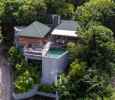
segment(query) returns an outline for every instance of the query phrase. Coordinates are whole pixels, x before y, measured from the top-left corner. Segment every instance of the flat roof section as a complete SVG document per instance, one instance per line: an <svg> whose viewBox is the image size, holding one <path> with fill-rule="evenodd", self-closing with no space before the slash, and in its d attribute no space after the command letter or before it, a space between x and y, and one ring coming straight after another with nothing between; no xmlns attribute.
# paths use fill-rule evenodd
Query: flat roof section
<svg viewBox="0 0 115 100"><path fill-rule="evenodd" d="M59 30L64 30L77 31L77 27L79 27L79 25L77 21L71 20L63 20L62 19L61 24L60 24L55 28Z"/></svg>
<svg viewBox="0 0 115 100"><path fill-rule="evenodd" d="M54 35L65 36L72 37L76 37L79 35L76 34L79 27L80 27L78 23L76 21L70 20L62 20L60 25L59 25L53 30L51 34Z"/></svg>

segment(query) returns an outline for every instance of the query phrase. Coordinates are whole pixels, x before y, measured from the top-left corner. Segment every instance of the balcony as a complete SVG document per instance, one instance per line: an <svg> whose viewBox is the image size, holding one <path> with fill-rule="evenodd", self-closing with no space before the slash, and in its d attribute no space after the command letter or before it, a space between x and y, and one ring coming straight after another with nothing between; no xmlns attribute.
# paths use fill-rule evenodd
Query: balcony
<svg viewBox="0 0 115 100"><path fill-rule="evenodd" d="M33 46L30 48L31 47L27 48L24 48L23 52L25 57L28 59L41 60L42 60L42 56L45 56L48 51L50 48L51 42L50 41L48 42L43 46Z"/></svg>
<svg viewBox="0 0 115 100"><path fill-rule="evenodd" d="M42 52L43 48L24 48L23 52L25 57L28 59L41 60L42 58Z"/></svg>
<svg viewBox="0 0 115 100"><path fill-rule="evenodd" d="M51 41L53 41L51 45L52 48L64 48L66 45L66 41L61 39L59 40L60 39L55 40L57 39L53 40Z"/></svg>

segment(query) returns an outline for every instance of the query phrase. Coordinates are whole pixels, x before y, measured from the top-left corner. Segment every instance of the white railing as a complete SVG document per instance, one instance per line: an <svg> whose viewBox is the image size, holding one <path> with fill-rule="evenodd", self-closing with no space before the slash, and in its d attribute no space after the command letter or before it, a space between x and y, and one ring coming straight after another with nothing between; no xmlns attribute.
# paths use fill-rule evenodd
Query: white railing
<svg viewBox="0 0 115 100"><path fill-rule="evenodd" d="M26 58L37 59L41 59L42 55L42 50L44 49L40 48L36 48L36 49L31 48L27 49L29 48L24 48L24 52L23 50L24 55Z"/></svg>

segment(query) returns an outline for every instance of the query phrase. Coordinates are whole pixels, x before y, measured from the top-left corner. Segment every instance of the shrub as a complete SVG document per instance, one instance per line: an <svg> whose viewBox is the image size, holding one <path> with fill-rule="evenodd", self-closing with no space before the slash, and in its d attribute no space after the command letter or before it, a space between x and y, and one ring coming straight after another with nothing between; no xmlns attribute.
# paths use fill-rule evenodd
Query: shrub
<svg viewBox="0 0 115 100"><path fill-rule="evenodd" d="M17 92L25 92L32 88L33 85L39 83L40 76L39 72L40 74L39 70L40 71L38 67L39 67L39 66L35 64L31 64L26 61L24 57L19 50L14 47L11 47L9 51L9 54L10 62L13 68L14 84L16 91Z"/></svg>
<svg viewBox="0 0 115 100"><path fill-rule="evenodd" d="M16 93L17 92L25 92L32 88L32 87L35 82L34 78L32 77L30 72L27 70L25 72L18 76L15 82Z"/></svg>
<svg viewBox="0 0 115 100"><path fill-rule="evenodd" d="M55 93L56 91L55 87L53 86L55 85L40 85L38 89L40 91L48 93Z"/></svg>

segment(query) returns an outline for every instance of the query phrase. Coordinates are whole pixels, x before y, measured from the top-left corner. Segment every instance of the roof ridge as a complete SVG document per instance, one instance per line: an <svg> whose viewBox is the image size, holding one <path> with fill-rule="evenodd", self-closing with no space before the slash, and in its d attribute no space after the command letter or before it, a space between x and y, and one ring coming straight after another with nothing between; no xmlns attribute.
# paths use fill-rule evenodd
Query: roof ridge
<svg viewBox="0 0 115 100"><path fill-rule="evenodd" d="M36 23L37 24L39 24L34 22L33 24L33 28L37 31L38 31ZM37 21L36 20L36 22L37 22ZM41 33L40 34L41 36Z"/></svg>
<svg viewBox="0 0 115 100"><path fill-rule="evenodd" d="M38 21L35 21L29 25L20 32L19 33L20 35L25 36L35 36L44 37L46 33L47 34L50 30L51 28L48 26Z"/></svg>
<svg viewBox="0 0 115 100"><path fill-rule="evenodd" d="M33 24L35 23L38 24L38 23L45 26L46 27L51 28L49 26L45 24L38 21L34 21Z"/></svg>
<svg viewBox="0 0 115 100"><path fill-rule="evenodd" d="M42 23L38 21L34 21L36 22L33 22L33 25L37 32L38 30L37 26L40 25L41 25L45 27L50 29L50 27L45 24ZM42 35L41 31L39 31L39 34ZM42 28L41 27L41 29L42 29Z"/></svg>

